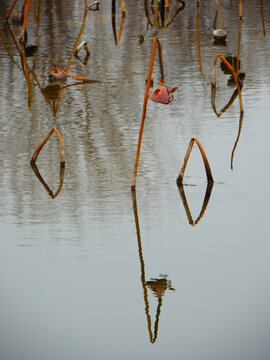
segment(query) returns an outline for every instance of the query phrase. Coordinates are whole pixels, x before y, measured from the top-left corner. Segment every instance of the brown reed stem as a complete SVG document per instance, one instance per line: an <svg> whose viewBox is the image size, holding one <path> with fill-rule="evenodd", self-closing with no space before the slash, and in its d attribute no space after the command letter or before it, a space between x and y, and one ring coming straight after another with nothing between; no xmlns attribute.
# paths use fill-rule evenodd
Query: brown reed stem
<svg viewBox="0 0 270 360"><path fill-rule="evenodd" d="M124 0L120 0L122 14L125 15L126 11L125 12Z"/></svg>
<svg viewBox="0 0 270 360"><path fill-rule="evenodd" d="M60 145L60 165L61 167L65 167L65 159L63 142L62 138L60 134L57 129L53 127L54 128L51 128L49 132L42 141L35 151L30 161L30 164L36 163L35 162L39 154L43 147L54 132L55 132L58 138Z"/></svg>
<svg viewBox="0 0 270 360"><path fill-rule="evenodd" d="M14 1L11 6L9 10L4 19L4 20L8 20L12 11L15 6L17 2L17 0L14 0Z"/></svg>
<svg viewBox="0 0 270 360"><path fill-rule="evenodd" d="M136 186L136 182L138 166L140 153L141 144L143 131L145 120L147 105L148 98L151 81L151 79L153 68L155 58L156 42L158 42L159 49L159 53L160 66L161 76L160 83L164 82L164 76L162 60L162 55L161 57L162 51L161 44L157 37L154 37L152 45L152 51L148 75L146 87L144 99L142 116L138 140L136 155L133 172L131 190L135 190Z"/></svg>
<svg viewBox="0 0 270 360"><path fill-rule="evenodd" d="M219 28L222 29L223 25L223 21L221 11L220 4L219 0L216 0L218 11L219 18L220 22L220 24Z"/></svg>
<svg viewBox="0 0 270 360"><path fill-rule="evenodd" d="M198 146L202 156L204 164L207 177L208 183L213 183L214 181L212 175L210 166L206 155L204 150L197 137L193 137L190 141L184 160L183 164L176 181L178 186L181 186L183 181L185 169L189 159L194 143L195 142L196 142Z"/></svg>
<svg viewBox="0 0 270 360"><path fill-rule="evenodd" d="M243 13L242 0L239 0L239 19L242 20L243 18Z"/></svg>
<svg viewBox="0 0 270 360"><path fill-rule="evenodd" d="M238 77L230 64L225 59L222 55L218 54L217 54L215 58L212 67L211 74L212 82L211 80L212 87L216 87L216 63L218 59L219 58L227 67L231 73L234 79L238 89L239 95L240 112L243 113L243 104L242 99L241 90L239 82Z"/></svg>
<svg viewBox="0 0 270 360"><path fill-rule="evenodd" d="M24 37L24 32L26 27L29 11L31 3L31 0L28 0L26 7L25 14L22 27L20 32L19 41L21 43L22 43L23 35Z"/></svg>
<svg viewBox="0 0 270 360"><path fill-rule="evenodd" d="M238 77L239 71L240 55L240 49L241 41L242 25L242 19L239 20L238 38L238 45L237 58L237 62L236 73Z"/></svg>

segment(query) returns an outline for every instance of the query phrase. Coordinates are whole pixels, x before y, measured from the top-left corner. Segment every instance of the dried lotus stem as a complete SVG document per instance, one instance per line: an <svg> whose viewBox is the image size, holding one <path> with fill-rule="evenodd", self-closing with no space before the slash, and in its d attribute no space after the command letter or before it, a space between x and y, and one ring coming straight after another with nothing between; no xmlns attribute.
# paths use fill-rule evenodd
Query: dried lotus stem
<svg viewBox="0 0 270 360"><path fill-rule="evenodd" d="M176 181L178 186L181 186L183 181L184 175L184 174L188 160L194 144L194 142L196 142L198 146L202 156L204 163L206 173L207 177L208 183L213 183L214 181L212 175L210 166L206 155L204 150L197 137L193 137L190 141L184 160L182 167Z"/></svg>
<svg viewBox="0 0 270 360"><path fill-rule="evenodd" d="M152 51L149 68L144 99L143 109L140 128L137 147L136 155L133 172L131 190L135 190L136 186L136 182L138 166L140 153L141 144L144 125L147 107L147 103L148 99L152 73L155 57L156 43L158 43L159 53L160 69L161 77L160 81L160 85L164 85L164 75L162 59L162 51L161 44L158 38L154 37L152 45Z"/></svg>
<svg viewBox="0 0 270 360"><path fill-rule="evenodd" d="M54 65L55 70L58 72L60 72L69 77L71 77L82 81L91 82L99 82L99 80L92 79L80 77L75 75L70 74L59 68Z"/></svg>
<svg viewBox="0 0 270 360"><path fill-rule="evenodd" d="M215 58L212 67L211 74L212 82L211 80L212 88L215 87L216 87L216 63L218 59L219 58L227 67L231 73L234 79L238 89L239 95L240 112L243 113L243 104L242 99L241 90L238 77L235 72L231 65L229 63L222 55L218 54L217 54Z"/></svg>
<svg viewBox="0 0 270 360"><path fill-rule="evenodd" d="M14 1L11 6L9 10L4 19L4 20L8 20L12 11L15 6L17 2L17 0L14 0Z"/></svg>
<svg viewBox="0 0 270 360"><path fill-rule="evenodd" d="M29 11L31 3L31 0L28 0L26 7L25 14L23 21L22 27L20 32L19 41L21 44L23 39L25 29L26 27Z"/></svg>
<svg viewBox="0 0 270 360"><path fill-rule="evenodd" d="M36 163L35 162L39 154L43 147L54 132L55 132L58 138L60 145L60 165L61 167L65 167L65 161L64 150L63 141L61 136L57 129L53 127L42 141L35 151L31 159L30 164Z"/></svg>

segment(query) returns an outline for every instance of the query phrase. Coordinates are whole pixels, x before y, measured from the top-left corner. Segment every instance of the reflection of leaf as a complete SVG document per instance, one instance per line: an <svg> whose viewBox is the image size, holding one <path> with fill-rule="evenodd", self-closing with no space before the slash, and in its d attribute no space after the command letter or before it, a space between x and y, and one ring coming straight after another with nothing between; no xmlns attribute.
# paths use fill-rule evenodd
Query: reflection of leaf
<svg viewBox="0 0 270 360"><path fill-rule="evenodd" d="M51 198L54 199L58 196L62 189L64 178L65 168L60 166L60 181L58 189L54 195L52 191L50 188L46 183L40 173L35 163L31 163L31 165L32 169L37 177L48 193Z"/></svg>
<svg viewBox="0 0 270 360"><path fill-rule="evenodd" d="M179 186L179 191L185 210L188 218L189 224L194 225L194 226L199 223L200 220L203 216L207 207L211 194L214 183L210 183L208 184L207 185L205 195L203 203L202 208L199 215L195 221L193 221L192 215L189 208L186 198L183 185Z"/></svg>

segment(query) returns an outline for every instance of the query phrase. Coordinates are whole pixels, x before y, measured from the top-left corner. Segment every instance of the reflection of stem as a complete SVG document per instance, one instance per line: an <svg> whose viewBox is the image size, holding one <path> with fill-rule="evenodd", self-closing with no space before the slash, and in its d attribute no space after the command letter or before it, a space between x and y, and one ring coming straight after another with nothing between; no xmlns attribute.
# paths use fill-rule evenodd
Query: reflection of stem
<svg viewBox="0 0 270 360"><path fill-rule="evenodd" d="M154 337L152 343L154 343L156 341L158 333L158 327L160 314L161 310L162 302L162 297L159 297L158 300L158 304L156 314L156 318L154 328Z"/></svg>
<svg viewBox="0 0 270 360"><path fill-rule="evenodd" d="M219 18L220 20L220 24L219 28L222 29L223 27L223 21L221 11L220 4L219 0L216 0L218 11Z"/></svg>
<svg viewBox="0 0 270 360"><path fill-rule="evenodd" d="M136 181L139 159L142 136L145 120L147 105L148 96L151 82L151 78L154 62L155 56L156 42L158 42L159 52L159 59L161 76L160 81L161 86L164 82L164 75L162 59L162 51L161 44L157 37L154 37L153 41L152 50L152 54L151 56L149 69L146 87L144 99L143 110L140 129L139 134L135 161L132 179L132 184L131 188L133 191L136 187Z"/></svg>
<svg viewBox="0 0 270 360"><path fill-rule="evenodd" d="M243 115L244 114L240 113L239 123L238 134L232 151L231 160L231 169L233 169L233 165L234 153L236 149L240 136L242 127L243 119Z"/></svg>
<svg viewBox="0 0 270 360"><path fill-rule="evenodd" d="M207 177L208 183L213 183L214 181L212 175L210 166L206 155L204 150L197 137L193 137L190 141L184 160L183 164L178 176L177 181L177 185L180 186L181 186L183 181L185 169L190 156L194 143L195 142L196 142L198 146L202 156L204 164Z"/></svg>
<svg viewBox="0 0 270 360"><path fill-rule="evenodd" d="M28 96L28 105L29 109L31 109L32 103L33 94L32 93L32 86L30 78L28 69L28 65L26 61L25 51L23 50L20 52L21 56L22 66L24 70L25 77L27 82L29 98Z"/></svg>
<svg viewBox="0 0 270 360"><path fill-rule="evenodd" d="M67 73L69 69L70 68L74 52L76 49L80 40L80 38L83 32L85 26L86 20L86 18L88 13L87 6L84 13L84 15L83 20L81 28L74 45L70 56L66 70Z"/></svg>
<svg viewBox="0 0 270 360"><path fill-rule="evenodd" d="M206 81L205 77L202 71L201 57L200 42L200 32L199 15L199 10L200 0L197 0L197 10L196 21L197 39L197 43L198 57L200 72L202 76L204 81Z"/></svg>
<svg viewBox="0 0 270 360"><path fill-rule="evenodd" d="M242 6L242 0L239 0L239 19L242 20L243 11Z"/></svg>
<svg viewBox="0 0 270 360"><path fill-rule="evenodd" d="M22 71L23 71L27 83L28 89L28 106L31 110L32 102L32 97L33 99L32 90L32 86L29 74L27 61L26 60L25 52L23 48L19 46L16 40L8 23L6 23L6 28L7 28L13 42L15 46L19 53L21 60Z"/></svg>
<svg viewBox="0 0 270 360"><path fill-rule="evenodd" d="M240 55L240 49L241 39L242 23L242 19L240 19L239 22L238 40L238 44L237 59L237 66L236 71L237 77L239 73L239 69Z"/></svg>
<svg viewBox="0 0 270 360"><path fill-rule="evenodd" d="M113 33L115 41L115 45L119 45L122 36L123 30L123 28L125 20L125 13L122 12L121 22L120 27L119 35L117 38L116 21L116 10L115 1L117 0L112 0L112 23Z"/></svg>
<svg viewBox="0 0 270 360"><path fill-rule="evenodd" d="M219 113L217 112L215 103L216 93L216 89L217 88L213 87L211 89L211 102L212 108L216 115L219 117L228 110L231 105L232 105L236 98L238 94L238 89L235 90L230 99L228 103L222 109Z"/></svg>
<svg viewBox="0 0 270 360"><path fill-rule="evenodd" d="M260 0L260 4L261 18L263 30L263 33L264 37L266 33L265 31L264 18L263 11L263 7L262 0Z"/></svg>
<svg viewBox="0 0 270 360"><path fill-rule="evenodd" d="M39 24L40 18L40 0L38 0L38 4L36 7L36 0L34 0L34 19L35 23Z"/></svg>
<svg viewBox="0 0 270 360"><path fill-rule="evenodd" d="M145 311L147 319L148 329L151 344L153 341L153 336L151 328L151 319L149 311L149 307L148 296L145 278L145 271L143 255L142 250L141 240L139 223L137 207L136 198L136 190L132 191L133 208L135 220L137 236L138 244L138 249L140 261L141 269L141 281L144 295L145 307Z"/></svg>
<svg viewBox="0 0 270 360"><path fill-rule="evenodd" d="M65 167L65 162L64 149L63 142L62 138L60 134L56 128L51 128L51 130L49 132L42 141L35 151L31 159L30 164L35 163L36 160L39 154L43 147L51 136L53 132L55 132L58 138L60 145L60 165L61 167Z"/></svg>
<svg viewBox="0 0 270 360"><path fill-rule="evenodd" d="M179 186L179 192L188 218L189 224L190 224L194 226L199 223L200 220L203 216L205 212L211 195L212 189L214 184L212 183L208 183L206 189L205 195L202 208L200 213L198 217L194 223L185 195L183 184Z"/></svg>
<svg viewBox="0 0 270 360"><path fill-rule="evenodd" d="M238 77L230 64L225 59L222 55L218 54L217 54L214 60L212 67L211 74L212 76L212 80L211 85L212 83L212 88L215 87L216 87L216 63L218 59L219 58L227 67L231 73L234 79L238 89L239 95L240 112L243 112L243 105L241 92L240 85L238 79Z"/></svg>
<svg viewBox="0 0 270 360"><path fill-rule="evenodd" d="M40 173L35 163L31 163L31 165L32 169L39 180L44 187L45 189L51 197L53 199L54 199L58 196L62 189L63 185L64 178L65 168L64 168L60 166L60 181L58 189L54 195L52 191L50 188L46 183Z"/></svg>

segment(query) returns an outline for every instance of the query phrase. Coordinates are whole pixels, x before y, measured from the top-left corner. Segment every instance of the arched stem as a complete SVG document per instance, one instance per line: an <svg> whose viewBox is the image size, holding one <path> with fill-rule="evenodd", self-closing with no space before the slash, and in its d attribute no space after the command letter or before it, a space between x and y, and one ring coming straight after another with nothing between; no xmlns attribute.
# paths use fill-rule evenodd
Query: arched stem
<svg viewBox="0 0 270 360"><path fill-rule="evenodd" d="M31 164L35 163L36 160L39 154L43 147L54 132L55 132L58 138L60 145L60 165L61 167L65 167L65 159L63 142L62 138L60 134L57 129L53 127L45 137L35 151L32 157L30 162Z"/></svg>
<svg viewBox="0 0 270 360"><path fill-rule="evenodd" d="M208 183L213 183L214 181L212 175L210 166L206 155L204 150L197 137L193 137L190 141L184 160L182 167L177 178L177 185L180 186L181 186L183 181L185 169L189 159L194 143L195 142L196 142L198 146L202 156L205 168L207 179Z"/></svg>

